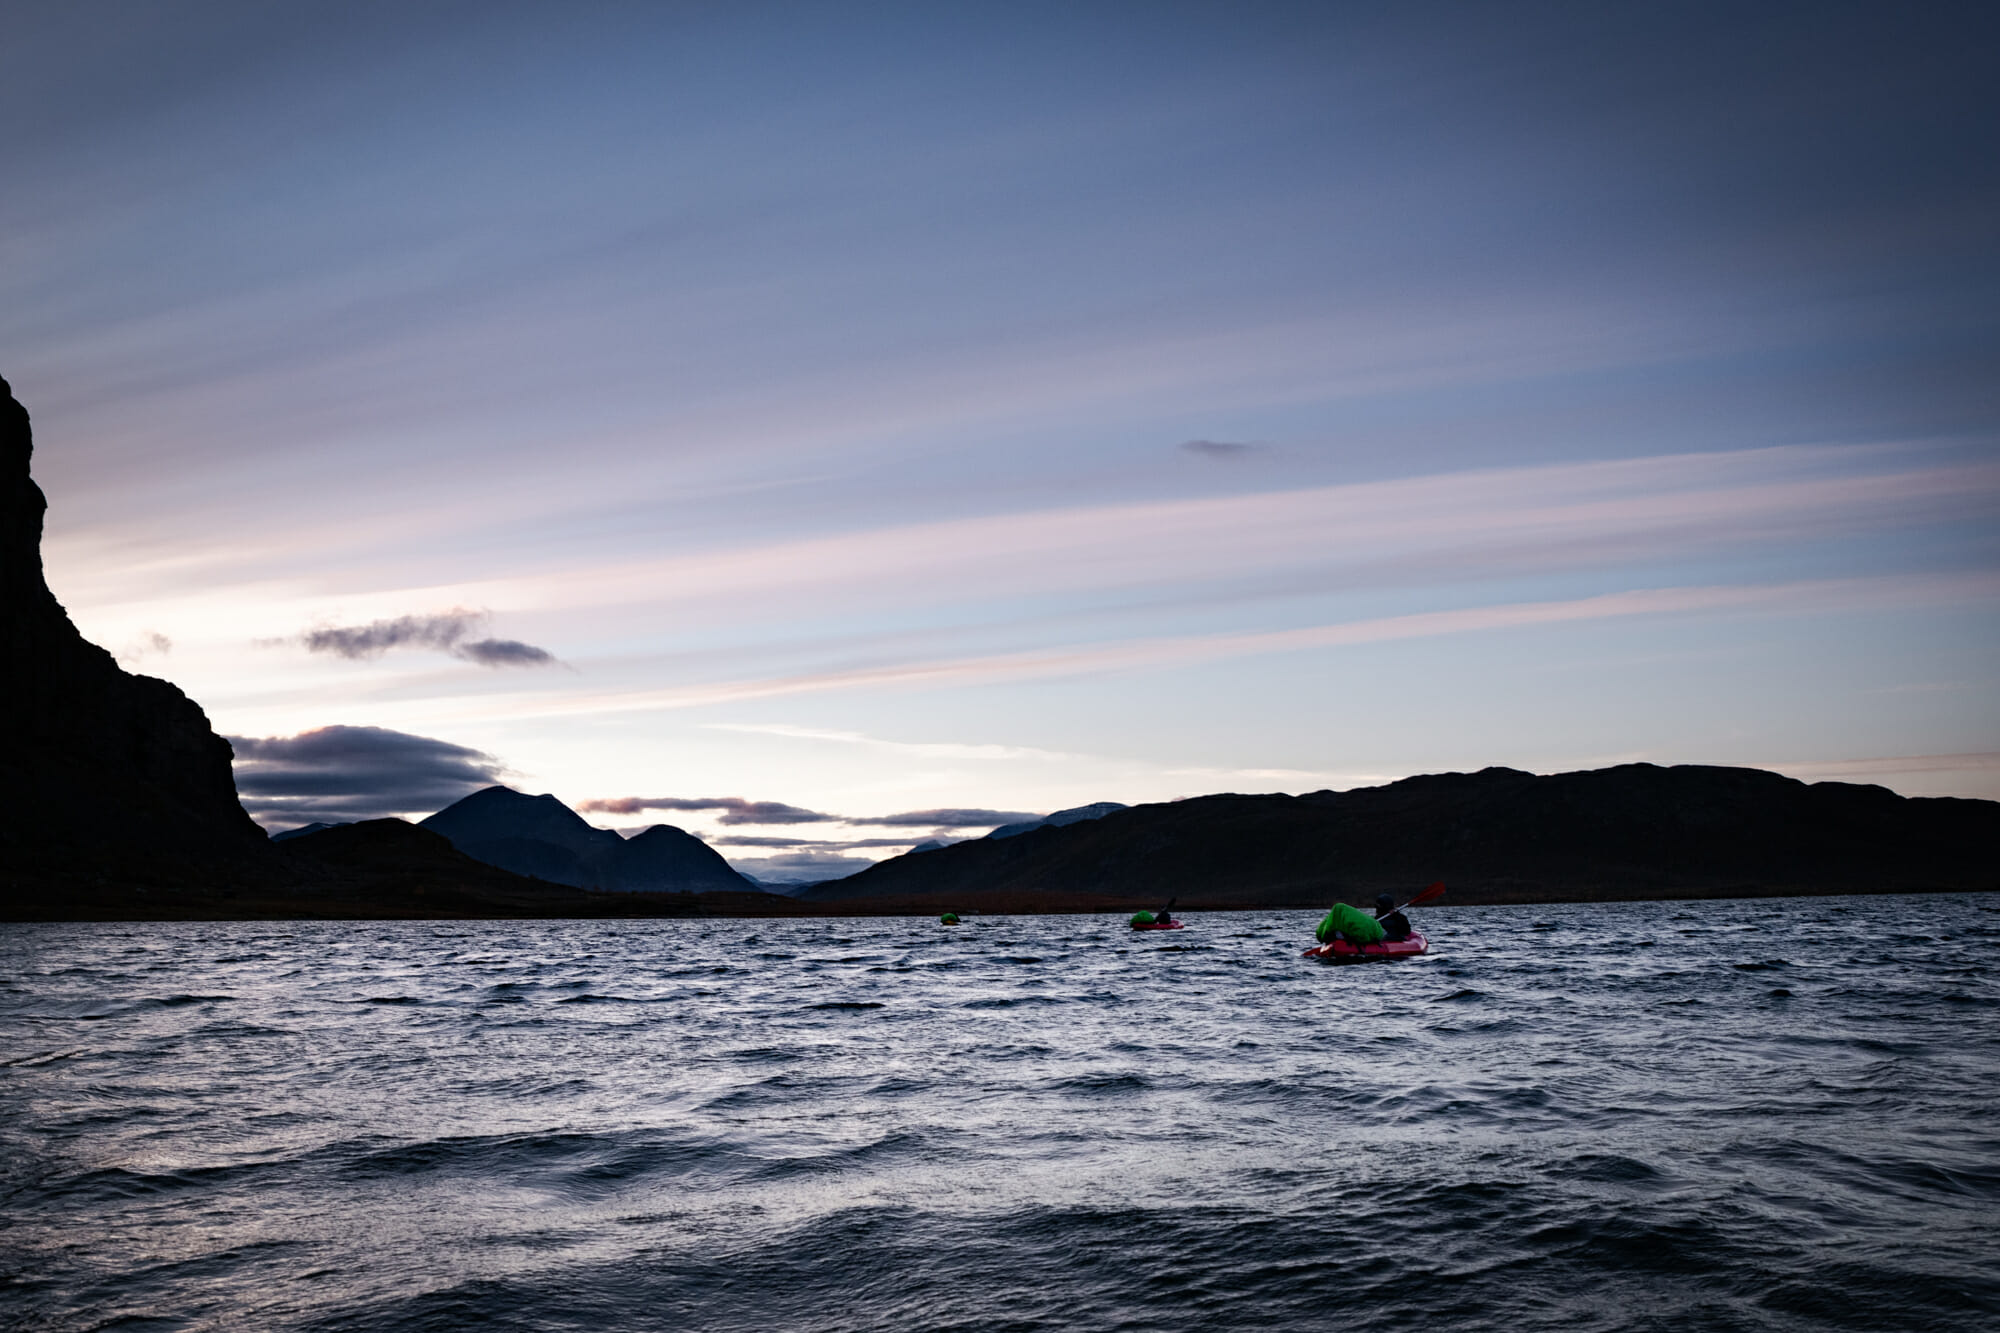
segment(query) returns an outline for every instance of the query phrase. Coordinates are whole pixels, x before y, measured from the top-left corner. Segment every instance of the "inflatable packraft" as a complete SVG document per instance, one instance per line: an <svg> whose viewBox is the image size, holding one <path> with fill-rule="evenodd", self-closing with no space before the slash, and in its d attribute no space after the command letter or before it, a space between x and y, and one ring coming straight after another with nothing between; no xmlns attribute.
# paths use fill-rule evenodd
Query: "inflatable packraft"
<svg viewBox="0 0 2000 1333"><path fill-rule="evenodd" d="M1334 963L1381 961L1418 956L1428 952L1428 941L1422 933L1414 931L1407 939L1395 941L1386 940L1366 945L1357 945L1345 939L1336 939L1328 943L1304 950L1301 956Z"/></svg>

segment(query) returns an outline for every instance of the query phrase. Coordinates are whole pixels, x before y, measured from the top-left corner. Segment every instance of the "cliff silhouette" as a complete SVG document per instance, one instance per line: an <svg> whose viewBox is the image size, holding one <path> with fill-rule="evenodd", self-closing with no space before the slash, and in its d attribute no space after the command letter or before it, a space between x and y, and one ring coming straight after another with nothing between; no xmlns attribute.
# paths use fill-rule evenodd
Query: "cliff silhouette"
<svg viewBox="0 0 2000 1333"><path fill-rule="evenodd" d="M446 839L396 820L378 820L272 844L239 804L229 742L214 732L203 709L168 681L126 672L109 652L85 640L47 585L40 551L47 500L32 476L33 436L30 415L0 378L0 919L186 919L294 917L717 915L796 914L813 910L758 892L621 894L588 893L483 864L456 852ZM655 841L629 854L636 861L686 850ZM748 889L731 871L716 887Z"/></svg>
<svg viewBox="0 0 2000 1333"><path fill-rule="evenodd" d="M214 732L201 708L169 682L121 670L111 654L84 639L46 584L40 551L46 500L30 473L33 443L29 414L0 378L0 888L17 900L109 885L142 886L256 880L281 873L262 832L243 811L233 782L230 744Z"/></svg>

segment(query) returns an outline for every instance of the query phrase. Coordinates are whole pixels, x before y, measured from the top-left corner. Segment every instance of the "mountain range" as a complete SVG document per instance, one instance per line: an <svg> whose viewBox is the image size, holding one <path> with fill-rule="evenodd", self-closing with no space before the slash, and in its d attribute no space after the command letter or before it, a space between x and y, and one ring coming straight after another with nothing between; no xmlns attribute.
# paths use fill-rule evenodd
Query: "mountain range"
<svg viewBox="0 0 2000 1333"><path fill-rule="evenodd" d="M131 674L79 633L47 586L39 554L46 500L32 478L30 418L0 379L0 917L16 920L318 916L830 915L867 912L1120 910L1178 899L1182 909L1317 906L1446 880L1456 903L2000 888L2000 802L1906 798L1874 785L1808 784L1757 769L1639 764L1543 776L1502 768L1424 776L1372 788L1301 795L1218 795L1129 808L1107 801L996 829L988 837L923 848L787 898L760 892L700 839L663 824L629 839L591 826L556 799L490 786L421 821L373 820L267 840L237 801L228 742L214 733L200 707L167 681Z"/></svg>
<svg viewBox="0 0 2000 1333"><path fill-rule="evenodd" d="M494 785L474 793L419 822L419 826L441 835L461 852L479 862L552 883L611 892L742 892L756 889L706 843L676 827L659 823L628 839L615 832L594 827L552 795L530 796Z"/></svg>

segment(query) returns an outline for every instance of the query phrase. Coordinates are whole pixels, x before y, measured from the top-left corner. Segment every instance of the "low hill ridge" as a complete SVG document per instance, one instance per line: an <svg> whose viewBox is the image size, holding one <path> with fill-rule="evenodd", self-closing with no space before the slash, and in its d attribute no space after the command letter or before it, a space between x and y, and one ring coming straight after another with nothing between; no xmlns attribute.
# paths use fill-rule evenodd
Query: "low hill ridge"
<svg viewBox="0 0 2000 1333"><path fill-rule="evenodd" d="M1799 781L1756 768L1634 765L1543 776L1506 768L1420 776L1379 787L1299 795L1214 795L1126 809L1066 826L1043 826L1006 839L978 839L886 862L804 893L823 903L893 899L947 900L964 908L1003 899L1153 902L1177 895L1185 907L1319 906L1338 897L1355 903L1445 879L1455 903L2000 887L2000 802L1905 797L1876 786Z"/></svg>

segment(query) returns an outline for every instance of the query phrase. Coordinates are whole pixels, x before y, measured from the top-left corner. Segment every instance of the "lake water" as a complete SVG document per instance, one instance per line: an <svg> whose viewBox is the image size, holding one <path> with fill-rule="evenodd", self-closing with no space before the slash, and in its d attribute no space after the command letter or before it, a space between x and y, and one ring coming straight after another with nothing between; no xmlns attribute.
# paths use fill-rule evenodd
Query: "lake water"
<svg viewBox="0 0 2000 1333"><path fill-rule="evenodd" d="M1195 915L1182 933L1134 934L1109 917L976 918L956 929L925 920L0 925L0 1327L61 1330L774 1329L1996 1329L2000 1305L2000 894L1923 897L1442 909L1417 914L1435 952L1413 962L1334 968L1301 959L1312 913Z"/></svg>

